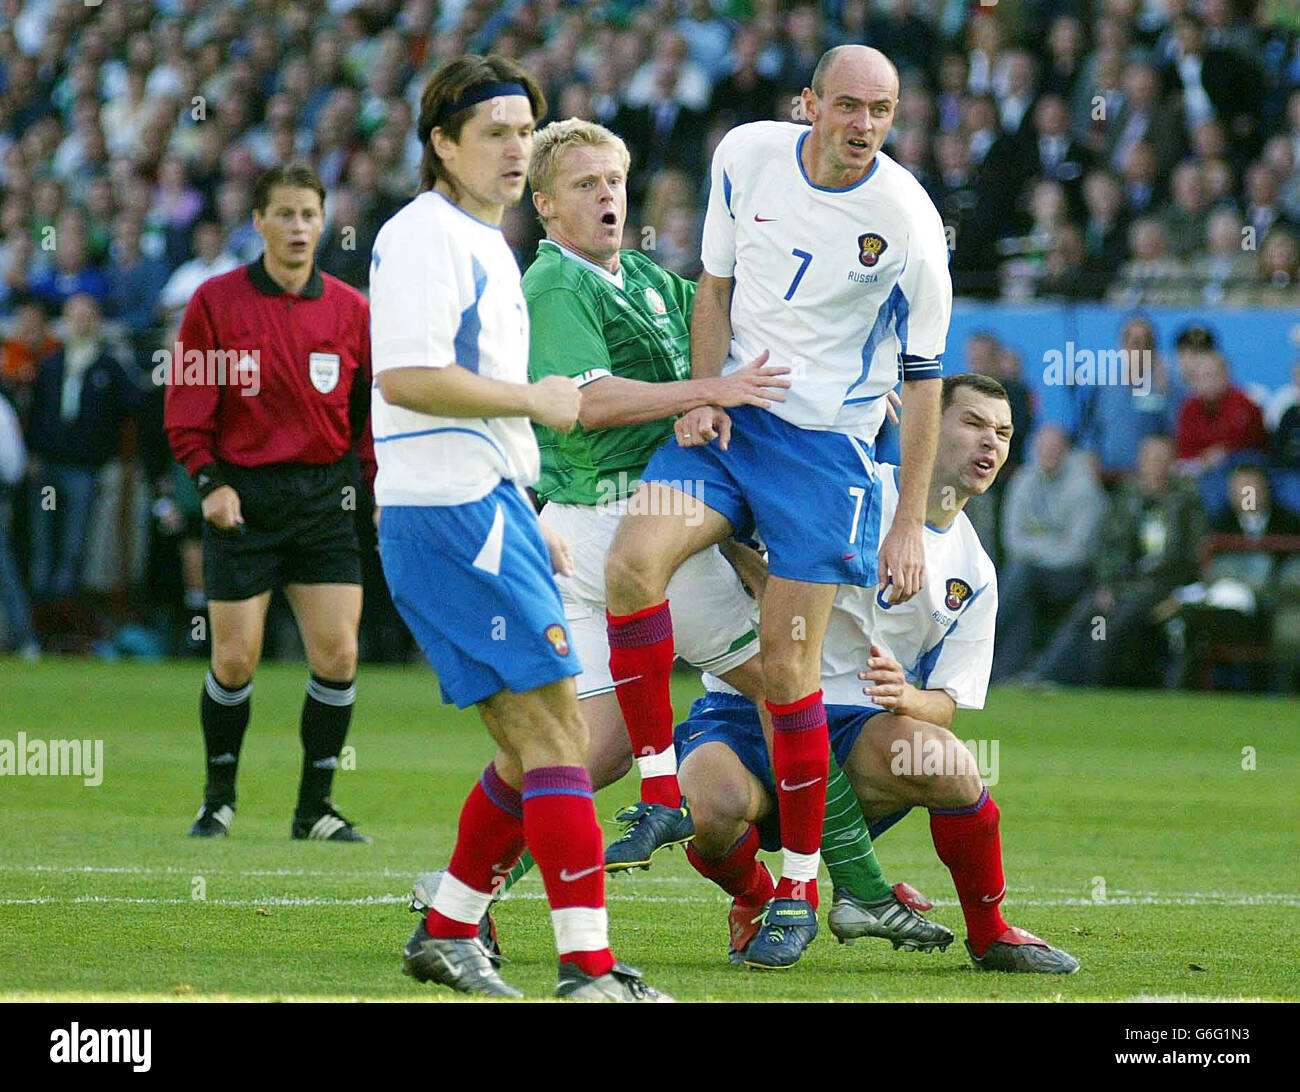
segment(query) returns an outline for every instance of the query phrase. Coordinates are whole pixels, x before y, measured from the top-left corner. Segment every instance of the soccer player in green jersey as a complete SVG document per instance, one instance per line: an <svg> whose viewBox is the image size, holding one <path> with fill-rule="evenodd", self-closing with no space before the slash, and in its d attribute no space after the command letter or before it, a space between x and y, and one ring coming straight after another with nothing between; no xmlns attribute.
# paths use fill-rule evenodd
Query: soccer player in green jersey
<svg viewBox="0 0 1300 1092"><path fill-rule="evenodd" d="M732 377L690 380L689 321L696 285L660 267L642 252L620 249L627 206L628 152L621 139L604 127L574 118L549 125L537 134L530 174L534 205L548 235L522 282L531 322L530 373L535 380L550 375L570 376L583 390L584 408L577 427L568 435L540 427L542 521L561 531L574 552L574 575L559 580L571 634L584 668L577 690L591 733L589 768L597 785L610 784L628 771L633 755L608 668L603 568L608 546L652 453L672 436L675 416L708 404L767 406L783 397L788 369L766 366L766 353ZM692 558L669 593L673 602L691 608L674 612L679 654L689 662L724 678L747 694L760 694L758 647L750 602L734 572L715 547ZM608 869L645 866L654 850L689 840L694 830L685 803L675 798L670 805L643 802L621 814L630 834L607 848ZM642 782L676 771L672 748L663 754L635 755ZM688 505L701 503L687 482L680 491Z"/></svg>

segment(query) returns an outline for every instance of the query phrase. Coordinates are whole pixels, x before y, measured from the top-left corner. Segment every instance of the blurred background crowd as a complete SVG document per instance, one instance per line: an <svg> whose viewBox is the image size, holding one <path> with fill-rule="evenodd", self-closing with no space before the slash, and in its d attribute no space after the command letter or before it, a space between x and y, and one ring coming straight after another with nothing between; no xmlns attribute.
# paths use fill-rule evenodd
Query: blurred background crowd
<svg viewBox="0 0 1300 1092"><path fill-rule="evenodd" d="M1293 0L608 0L113 0L104 4L0 0L0 650L93 649L106 655L204 651L198 500L167 454L152 353L171 343L188 298L203 280L255 259L262 245L251 221L252 183L267 166L299 158L315 167L329 191L319 266L364 291L375 232L415 192L421 151L413 127L422 85L438 63L463 52L495 51L519 59L546 89L551 119L578 115L609 125L633 151L627 243L687 277L697 276L710 153L723 133L740 122L795 118L798 95L827 46L861 41L884 50L901 70L901 98L887 151L921 178L948 226L957 295L978 301L1102 301L1136 314L1147 308L1300 310L1300 6ZM1231 360L1204 326L1159 331L1142 320L1124 326L1123 347L1151 351L1151 393L1123 386L1080 388L1068 423L1045 418L1014 350L986 332L949 346L948 370L982 370L1008 381L1016 405L1017 445L996 495L972 512L1003 568L1003 599L1035 623L1000 636L998 677L1034 681L1121 681L1125 643L1107 638L1105 658L1078 652L1079 620L1136 611L1133 632L1161 634L1163 680L1185 684L1210 645L1185 631L1189 619L1246 586L1259 629L1216 644L1258 651L1201 681L1264 681L1290 633L1275 591L1300 584L1285 543L1214 581L1206 528L1269 541L1298 529L1287 507L1300 505L1300 378L1278 360L1274 385L1233 384ZM367 576L363 656L405 660L411 651L373 562ZM540 232L526 200L503 225L522 266L532 261ZM293 654L292 625L273 625L267 652Z"/></svg>

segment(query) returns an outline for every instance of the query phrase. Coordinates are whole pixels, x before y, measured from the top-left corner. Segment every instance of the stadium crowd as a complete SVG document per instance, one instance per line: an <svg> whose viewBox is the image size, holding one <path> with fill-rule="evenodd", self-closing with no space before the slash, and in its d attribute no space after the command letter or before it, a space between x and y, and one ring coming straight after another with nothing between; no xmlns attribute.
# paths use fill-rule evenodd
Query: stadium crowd
<svg viewBox="0 0 1300 1092"><path fill-rule="evenodd" d="M187 301L202 281L257 258L262 244L251 220L253 183L269 165L306 160L328 187L319 267L364 291L377 229L416 191L421 153L413 119L427 74L448 57L490 50L518 59L543 85L554 118L588 117L624 136L633 154L627 244L686 277L700 273L699 240L712 148L731 126L765 118L796 120L798 93L825 47L859 41L880 47L901 69L901 98L887 150L921 179L948 225L956 294L974 298L1104 300L1117 305L1300 307L1300 11L1288 0L865 0L786 4L773 0L504 0L161 1L86 5L2 0L0 14L0 604L5 646L38 655L42 638L88 626L72 607L99 539L135 590L114 612L150 619L146 603L174 618L165 650L203 645L187 622L203 605L197 495L166 451L155 352L172 344ZM1112 671L1071 652L1071 619L1141 579L1145 622L1196 576L1203 524L1254 536L1291 531L1296 519L1268 489L1300 466L1300 376L1279 391L1241 390L1208 329L1182 330L1175 361L1152 356L1151 394L1104 386L1083 390L1075 434L1033 426L1035 406L1014 351L984 333L949 349L950 366L997 375L1012 392L1019 473L973 516L1003 569L1004 597L1041 616L1042 658L1001 633L998 676L1078 679L1056 663L1098 682ZM411 652L373 560L367 570L363 656L403 658ZM502 226L522 266L531 263L541 231L523 201ZM1126 325L1124 348L1154 349L1156 330L1141 320ZM1156 550L1152 509L1164 511L1169 525ZM1129 558L1103 573L1089 558ZM1248 485L1255 506L1235 512ZM1062 616L1070 632L1047 633Z"/></svg>

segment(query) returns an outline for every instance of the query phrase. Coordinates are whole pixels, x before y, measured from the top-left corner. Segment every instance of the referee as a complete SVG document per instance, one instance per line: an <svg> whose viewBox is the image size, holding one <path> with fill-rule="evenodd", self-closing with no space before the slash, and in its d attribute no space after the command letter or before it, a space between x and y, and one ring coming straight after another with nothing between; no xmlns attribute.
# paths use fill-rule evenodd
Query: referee
<svg viewBox="0 0 1300 1092"><path fill-rule="evenodd" d="M368 303L358 291L315 268L314 255L323 230L324 185L309 167L288 164L264 172L254 189L254 225L266 244L262 258L202 284L186 307L165 398L165 427L173 454L192 477L202 499L205 588L209 607L212 655L199 706L208 767L204 803L189 834L199 837L225 836L233 818L238 757L249 718L253 674L260 658L267 610L273 590L282 585L306 647L310 671L301 718L302 774L291 832L293 838L369 843L333 806L328 796L352 715L362 595L360 553L355 530L354 448L371 488L375 465L369 425L370 355Z"/></svg>

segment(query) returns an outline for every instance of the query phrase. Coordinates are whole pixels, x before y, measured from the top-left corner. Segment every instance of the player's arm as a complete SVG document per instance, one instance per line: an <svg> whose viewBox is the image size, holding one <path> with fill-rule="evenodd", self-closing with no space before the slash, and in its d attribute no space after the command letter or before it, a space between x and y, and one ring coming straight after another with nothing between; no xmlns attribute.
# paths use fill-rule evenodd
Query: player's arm
<svg viewBox="0 0 1300 1092"><path fill-rule="evenodd" d="M690 327L690 346L692 379L706 379L720 376L729 352L732 333L730 309L734 283L733 278L715 276L707 271L701 274L697 289Z"/></svg>
<svg viewBox="0 0 1300 1092"><path fill-rule="evenodd" d="M733 141L724 137L715 150L711 164L710 190L701 242L702 273L697 284L690 325L691 374L694 379L705 379L719 376L729 353L732 334L730 311L733 291L736 250L736 221L733 209L733 181L730 165Z"/></svg>
<svg viewBox="0 0 1300 1092"><path fill-rule="evenodd" d="M536 383L518 383L486 377L458 362L456 340L465 309L476 307L481 292L459 268L450 241L439 235L424 241L397 237L381 230L372 258L370 310L371 364L380 393L389 404L428 415L457 418L526 417L563 432L571 429L578 416L581 395L571 379L551 375Z"/></svg>
<svg viewBox="0 0 1300 1092"><path fill-rule="evenodd" d="M890 601L896 603L909 599L921 590L925 564L923 536L927 498L938 438L942 382L937 377L903 381L900 444L899 498L894 518L880 548L878 582L891 584Z"/></svg>
<svg viewBox="0 0 1300 1092"><path fill-rule="evenodd" d="M569 431L578 417L581 393L571 381L558 376L548 376L535 383L523 384L483 377L454 362L441 367L410 367L385 369L376 377L380 392L389 404L425 414L457 418L474 418L523 416L560 431Z"/></svg>
<svg viewBox="0 0 1300 1092"><path fill-rule="evenodd" d="M878 581L892 580L891 601L903 601L920 591L924 573L923 531L926 503L939 432L942 364L952 306L952 285L948 268L949 254L944 226L935 207L922 195L927 207L917 211L908 248L908 259L897 284L906 306L901 311L908 319L897 326L903 383L900 446L900 489L896 516L880 547Z"/></svg>
<svg viewBox="0 0 1300 1092"><path fill-rule="evenodd" d="M957 621L937 647L922 657L922 661L930 661L919 687L908 682L901 664L873 644L866 669L858 676L868 683L863 692L875 703L899 713L945 727L950 727L957 708L979 709L984 707L991 672L995 639L998 596L996 578L990 569L987 583L976 592Z"/></svg>
<svg viewBox="0 0 1300 1092"><path fill-rule="evenodd" d="M859 678L866 682L863 692L873 703L898 715L910 717L946 728L950 726L958 704L945 689L920 689L907 681L902 665L891 656L885 655L878 646L872 645L865 670L859 673Z"/></svg>

